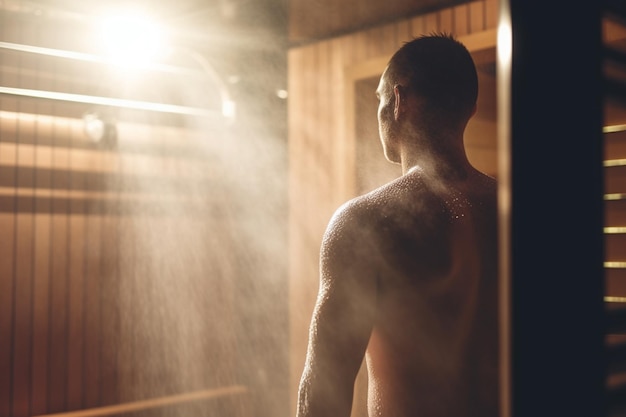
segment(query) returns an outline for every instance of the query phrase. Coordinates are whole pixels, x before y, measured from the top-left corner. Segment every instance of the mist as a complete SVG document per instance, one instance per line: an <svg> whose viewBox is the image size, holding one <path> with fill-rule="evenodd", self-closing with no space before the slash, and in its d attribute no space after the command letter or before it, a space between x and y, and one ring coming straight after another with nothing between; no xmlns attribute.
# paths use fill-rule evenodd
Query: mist
<svg viewBox="0 0 626 417"><path fill-rule="evenodd" d="M81 2L60 2L46 5L20 1L2 10L3 64L13 70L0 72L0 85L14 88L17 94L0 96L0 160L10 168L3 170L0 230L4 236L15 236L14 244L4 246L0 290L3 295L1 340L2 364L11 363L0 382L0 415L41 415L76 410L97 410L118 404L121 412L150 416L189 415L229 415L286 416L288 412L287 256L286 63L286 10L280 1L266 5L219 1L200 7L186 3L151 7L152 15L169 28L170 44L158 63L143 65L108 64L91 33L105 7Z"/></svg>

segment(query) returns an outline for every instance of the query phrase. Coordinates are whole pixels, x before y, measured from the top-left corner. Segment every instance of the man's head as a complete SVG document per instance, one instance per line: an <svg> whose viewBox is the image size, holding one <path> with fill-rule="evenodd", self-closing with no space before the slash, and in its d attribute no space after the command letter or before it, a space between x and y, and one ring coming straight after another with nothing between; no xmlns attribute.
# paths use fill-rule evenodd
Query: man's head
<svg viewBox="0 0 626 417"><path fill-rule="evenodd" d="M466 47L450 36L443 34L435 34L417 38L404 44L392 57L382 77L377 91L380 101L378 116L381 138L385 146L385 136L397 134L398 123L404 116L413 127L425 132L435 132L449 128L462 129L475 111L478 92L478 83L475 65ZM398 163L393 155L387 155L388 159Z"/></svg>

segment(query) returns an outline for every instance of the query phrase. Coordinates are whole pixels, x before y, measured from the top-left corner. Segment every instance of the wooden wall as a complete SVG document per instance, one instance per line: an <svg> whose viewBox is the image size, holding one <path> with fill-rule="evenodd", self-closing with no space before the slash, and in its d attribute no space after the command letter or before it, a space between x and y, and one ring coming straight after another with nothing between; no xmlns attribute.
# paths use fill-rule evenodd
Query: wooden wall
<svg viewBox="0 0 626 417"><path fill-rule="evenodd" d="M21 112L0 112L0 245L0 415L20 417L103 406L235 384L235 336L232 320L235 315L231 223L222 187L201 167L208 161L200 153L199 140L183 130L119 124L119 142L124 151L99 149L85 139L80 120L43 115L43 107L28 109L24 102ZM177 157L153 151L160 146L177 150Z"/></svg>
<svg viewBox="0 0 626 417"><path fill-rule="evenodd" d="M217 127L209 120L100 108L114 114L118 137L114 146L97 145L85 135L82 114L94 108L88 104L26 98L4 94L0 96L0 417L27 417L155 399L201 391L197 400L133 413L142 417L178 414L243 416L256 409L255 415L274 415L267 405L283 393L278 389L258 388L267 384L267 368L272 367L283 381L280 348L275 346L279 329L259 327L274 322L281 302L276 298L281 280L280 262L273 259L270 268L249 242L254 233L246 227L260 218L245 217L253 205L257 214L265 209L251 192L244 201L234 196L260 184L249 180L243 190L239 163L262 173L263 155L244 155L230 127ZM1 48L0 86L95 95L112 95L115 77L98 64L17 52ZM57 22L46 28L36 16L21 19L2 11L0 18L0 41L50 46L51 39L63 45L65 27ZM155 82L145 96L168 97ZM245 140L251 154L257 141L252 134ZM280 247L267 233L262 242ZM212 398L214 391L226 389L225 395ZM264 143L264 152L269 153L270 144ZM267 192L264 201L275 198ZM273 302L261 304L269 296Z"/></svg>
<svg viewBox="0 0 626 417"><path fill-rule="evenodd" d="M469 0L388 0L384 2L373 2L365 0L346 0L339 2L332 0L317 0L313 1L289 0L289 14L288 37L291 44L311 43L353 32L385 22L390 22L404 19L408 16L413 16L447 8L464 3L468 4Z"/></svg>
<svg viewBox="0 0 626 417"><path fill-rule="evenodd" d="M418 35L435 31L449 31L460 37L487 34L497 26L497 1L483 0L402 20L331 39L291 48L289 52L289 122L290 198L289 245L291 396L293 410L306 350L308 325L317 293L319 248L324 230L333 212L344 202L362 191L357 176L358 172L368 170L358 166L359 141L366 135L371 139L376 122L358 119L355 102L361 99L353 82L365 81L371 84L372 68L383 69L386 61L402 42ZM605 261L605 301L608 309L623 307L626 302L626 213L626 174L624 158L626 154L626 107L623 103L609 102L605 109ZM468 127L466 145L470 160L486 172L497 177L497 154L495 89L493 57L481 55L478 60L481 94L478 113ZM626 34L620 25L604 21L604 41L622 50ZM359 378L357 385L355 416L364 414L362 382ZM610 344L615 335L608 335ZM364 100L374 100L373 94ZM364 128L364 121L371 125Z"/></svg>
<svg viewBox="0 0 626 417"><path fill-rule="evenodd" d="M354 115L348 114L351 105L346 104L346 95L351 86L346 84L346 71L372 61L386 60L404 42L418 35L438 31L448 31L460 36L484 32L495 28L497 20L497 0L482 0L431 13L401 20L344 36L290 49L288 54L289 108L288 124L289 130L289 250L291 389L292 409L295 409L296 392L304 361L308 336L308 325L318 288L318 257L322 234L334 210L355 194L354 146L345 138L354 136ZM495 137L486 141L495 157ZM376 100L372 91L371 100ZM493 127L493 123L485 122Z"/></svg>
<svg viewBox="0 0 626 417"><path fill-rule="evenodd" d="M604 136L605 142L605 232L606 287L605 292L617 306L626 306L626 226L626 177L626 108L623 108L619 124L612 123L608 125Z"/></svg>
<svg viewBox="0 0 626 417"><path fill-rule="evenodd" d="M612 302L608 305L615 307L626 305L626 230L626 170L626 105L623 100L616 100L612 97L605 99L604 118L605 131L604 136L605 180L604 184L605 198L605 271L606 295ZM603 25L603 40L606 46L623 52L626 38L626 27L621 20L606 18ZM623 68L607 61L604 66L605 76L609 79L623 79Z"/></svg>

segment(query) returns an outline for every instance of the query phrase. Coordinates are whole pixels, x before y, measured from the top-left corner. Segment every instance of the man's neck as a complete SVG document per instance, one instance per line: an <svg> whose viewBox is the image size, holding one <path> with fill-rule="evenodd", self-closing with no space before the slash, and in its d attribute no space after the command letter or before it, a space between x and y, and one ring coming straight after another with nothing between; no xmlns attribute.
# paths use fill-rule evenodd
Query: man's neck
<svg viewBox="0 0 626 417"><path fill-rule="evenodd" d="M462 180L467 177L473 169L467 158L465 151L462 145L435 148L423 145L416 148L403 147L401 154L401 163L403 175L413 171L419 171L423 176L454 181ZM455 142L462 144L462 140Z"/></svg>

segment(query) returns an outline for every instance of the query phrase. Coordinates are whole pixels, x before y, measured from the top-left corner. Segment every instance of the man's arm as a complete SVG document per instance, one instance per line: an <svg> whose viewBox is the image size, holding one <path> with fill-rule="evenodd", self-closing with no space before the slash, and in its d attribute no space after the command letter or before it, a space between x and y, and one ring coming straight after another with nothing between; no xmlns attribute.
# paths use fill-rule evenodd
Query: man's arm
<svg viewBox="0 0 626 417"><path fill-rule="evenodd" d="M376 254L372 253L371 235L364 233L363 222L356 219L349 206L337 212L330 222L322 243L320 259L320 288L310 327L308 351L304 370L300 384L297 417L350 417L354 382L363 359L375 318L377 294L377 285L375 261Z"/></svg>

